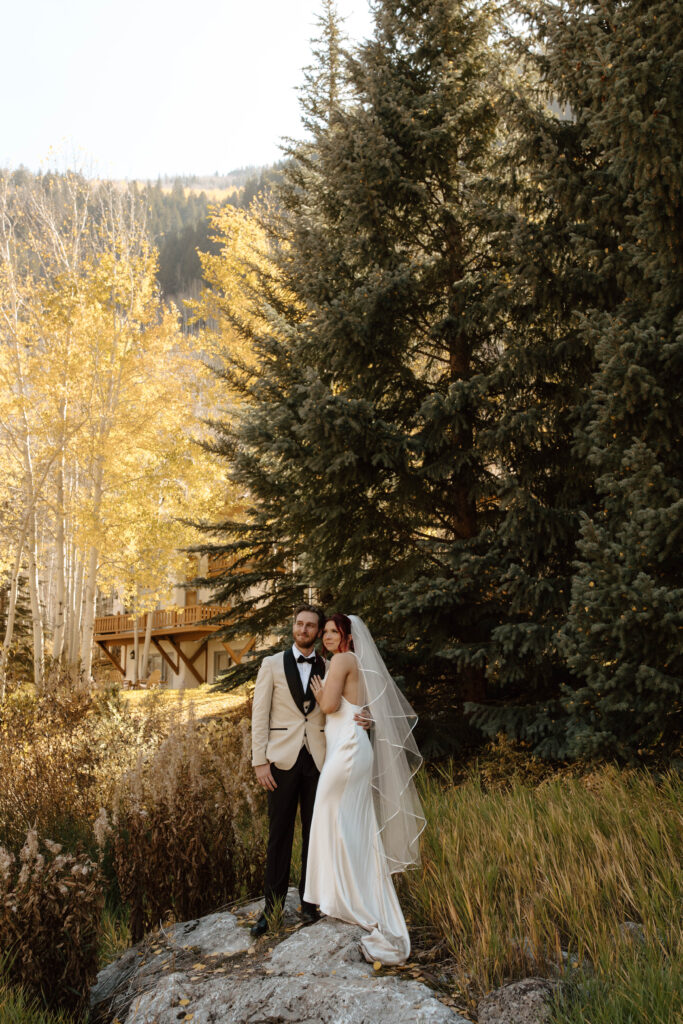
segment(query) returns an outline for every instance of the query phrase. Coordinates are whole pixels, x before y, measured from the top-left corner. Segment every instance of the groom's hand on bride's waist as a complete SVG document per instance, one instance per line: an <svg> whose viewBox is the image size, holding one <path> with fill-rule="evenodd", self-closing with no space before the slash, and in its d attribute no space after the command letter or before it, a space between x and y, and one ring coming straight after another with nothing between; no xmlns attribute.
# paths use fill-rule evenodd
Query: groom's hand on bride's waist
<svg viewBox="0 0 683 1024"><path fill-rule="evenodd" d="M263 788L273 791L277 788L277 784L274 779L271 770L271 766L269 762L264 764L255 766L254 768L257 780Z"/></svg>
<svg viewBox="0 0 683 1024"><path fill-rule="evenodd" d="M367 708L363 708L362 710L354 715L354 721L366 731L372 728L374 721Z"/></svg>

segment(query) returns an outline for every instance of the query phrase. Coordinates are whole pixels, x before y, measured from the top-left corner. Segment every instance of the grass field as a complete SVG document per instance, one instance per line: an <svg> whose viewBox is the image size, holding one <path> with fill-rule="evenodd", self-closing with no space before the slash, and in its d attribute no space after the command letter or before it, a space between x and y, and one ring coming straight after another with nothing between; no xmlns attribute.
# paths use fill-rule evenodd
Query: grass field
<svg viewBox="0 0 683 1024"><path fill-rule="evenodd" d="M162 711L166 711L169 715L179 713L187 715L192 705L195 718L200 719L214 718L223 715L236 713L240 707L248 712L248 700L243 690L230 693L214 692L207 684L181 690L159 689L154 691L140 690L120 690L120 697L134 713L144 714L154 705Z"/></svg>

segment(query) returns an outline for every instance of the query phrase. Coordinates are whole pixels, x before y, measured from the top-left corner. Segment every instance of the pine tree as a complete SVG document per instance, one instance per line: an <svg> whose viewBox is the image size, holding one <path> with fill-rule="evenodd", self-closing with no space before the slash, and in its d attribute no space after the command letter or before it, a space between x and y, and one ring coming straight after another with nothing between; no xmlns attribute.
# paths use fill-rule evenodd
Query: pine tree
<svg viewBox="0 0 683 1024"><path fill-rule="evenodd" d="M401 672L424 717L423 738L434 751L456 742L457 710L464 698L480 694L483 676L469 655L488 627L490 600L484 580L470 570L497 512L491 469L484 460L479 439L489 417L488 377L498 358L489 287L497 260L488 235L487 212L493 200L488 177L498 139L495 94L496 53L490 43L491 13L478 5L437 2L377 4L375 38L361 48L350 67L356 102L330 143L342 209L348 285L342 281L343 316L332 303L322 332L334 390L342 397L364 402L365 430L358 440L336 430L336 443L353 450L355 474L364 484L361 495L353 495L355 515L362 510L366 518L355 539L339 531L339 555L322 566L339 601L360 608L391 648L392 666ZM327 530L333 508L345 498L344 480L330 487L320 534ZM335 550L322 539L315 550ZM346 557L343 576L336 564Z"/></svg>
<svg viewBox="0 0 683 1024"><path fill-rule="evenodd" d="M472 570L489 585L492 596L489 633L473 656L486 664L488 702L468 705L472 722L491 737L501 732L530 746L536 754L557 759L567 754L567 730L562 693L580 682L561 652L560 633L566 623L582 516L594 511L594 476L574 441L581 426L594 363L591 348L580 327L588 309L610 307L617 289L614 272L598 273L580 257L585 236L598 237L585 219L591 196L600 193L602 176L582 119L573 113L581 104L568 85L561 91L549 71L547 53L520 34L510 38L510 54L521 74L500 99L506 130L495 171L501 197L500 209L492 217L491 232L501 253L493 291L500 314L497 322L498 362L489 379L489 399L498 412L491 415L481 445L496 468L495 492L501 511Z"/></svg>
<svg viewBox="0 0 683 1024"><path fill-rule="evenodd" d="M264 633L278 607L268 545L293 570L282 587L312 584L326 604L365 615L381 641L390 641L393 670L404 672L414 700L449 729L446 713L481 685L481 670L466 661L489 627L487 582L472 573L473 557L496 514L494 476L478 447L478 436L491 412L486 378L497 358L489 279L497 260L482 222L492 200L487 176L498 139L491 73L490 17L476 5L427 0L422 3L378 3L375 36L348 64L348 103L339 73L338 43L328 17L303 104L309 142L292 146L278 197L278 219L270 227L279 282L290 298L278 303L272 279L257 273L258 289L267 295L268 328L250 339L259 359L259 376L245 387L246 408L237 428L232 425L219 446L252 499L242 540L227 549L266 560L240 581L226 578L218 599L237 599L236 618L250 615ZM247 584L255 586L261 572L271 591L249 605Z"/></svg>
<svg viewBox="0 0 683 1024"><path fill-rule="evenodd" d="M570 665L586 682L566 696L571 753L628 758L673 747L679 735L683 684L683 559L681 551L682 480L680 442L683 413L683 234L681 230L683 179L683 2L615 2L571 4L573 18L549 17L547 33L555 72L574 64L575 87L582 93L582 119L604 177L601 194L592 196L596 233L584 250L585 261L614 270L621 290L613 307L595 309L585 320L582 330L597 362L579 443L597 478L598 510L584 522L564 648ZM599 231L608 236L603 249L597 244Z"/></svg>
<svg viewBox="0 0 683 1024"><path fill-rule="evenodd" d="M350 103L335 106L324 120L310 107L311 146L295 148L282 190L286 244L281 269L309 312L297 328L296 357L306 386L295 450L299 479L312 481L300 501L299 524L307 540L301 559L302 577L312 581L328 605L363 614L381 641L390 642L392 668L405 676L413 697L428 716L435 746L434 728L477 682L478 670L455 664L485 622L481 581L468 574L468 561L487 519L494 514L491 472L478 453L476 438L488 408L483 397L495 350L482 293L495 258L480 222L486 203L486 174L497 139L490 73L489 17L475 5L432 0L421 3L379 3L375 7L376 34L349 62Z"/></svg>

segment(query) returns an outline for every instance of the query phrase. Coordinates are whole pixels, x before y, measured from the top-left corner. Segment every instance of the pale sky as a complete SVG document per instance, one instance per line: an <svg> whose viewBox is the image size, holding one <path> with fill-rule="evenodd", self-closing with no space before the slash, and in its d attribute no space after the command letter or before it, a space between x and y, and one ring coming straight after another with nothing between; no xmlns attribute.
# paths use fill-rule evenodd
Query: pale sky
<svg viewBox="0 0 683 1024"><path fill-rule="evenodd" d="M277 143L283 135L301 136L296 88L301 81L301 68L310 62L310 38L316 34L315 17L321 7L317 0L16 0L3 4L2 21L3 46L0 81L0 168L75 166L101 177L152 179L164 175L225 173L240 166L268 164L281 158ZM361 39L372 33L368 0L336 0L350 38Z"/></svg>

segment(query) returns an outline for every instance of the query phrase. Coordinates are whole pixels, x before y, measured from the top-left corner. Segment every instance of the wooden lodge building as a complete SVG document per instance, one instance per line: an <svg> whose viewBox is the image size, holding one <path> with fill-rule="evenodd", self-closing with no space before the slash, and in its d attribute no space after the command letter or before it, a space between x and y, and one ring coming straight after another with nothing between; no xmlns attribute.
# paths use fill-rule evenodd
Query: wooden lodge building
<svg viewBox="0 0 683 1024"><path fill-rule="evenodd" d="M185 689L205 683L213 684L220 673L233 664L239 663L253 652L255 637L245 637L233 645L217 639L214 635L222 623L213 621L219 615L224 623L230 608L203 603L211 598L210 590L192 589L173 585L161 607L150 613L152 617L149 669L152 676L170 689ZM134 617L123 609L115 597L111 602L111 614L98 615L95 620L94 644L115 670L122 685L130 685L134 676ZM143 648L148 614L138 616L137 630L140 656ZM216 561L207 575L217 574L224 566Z"/></svg>

